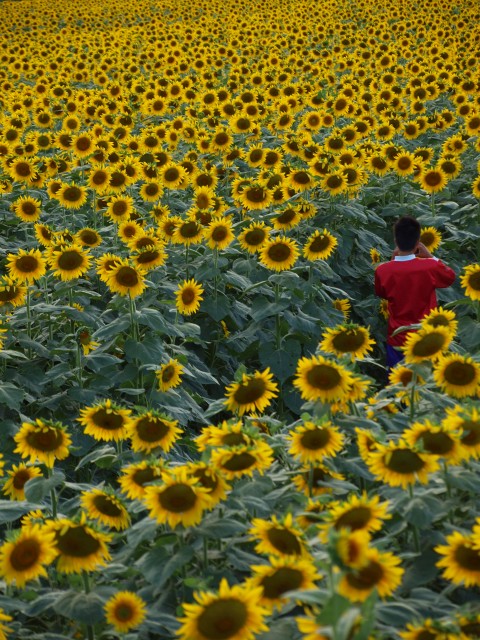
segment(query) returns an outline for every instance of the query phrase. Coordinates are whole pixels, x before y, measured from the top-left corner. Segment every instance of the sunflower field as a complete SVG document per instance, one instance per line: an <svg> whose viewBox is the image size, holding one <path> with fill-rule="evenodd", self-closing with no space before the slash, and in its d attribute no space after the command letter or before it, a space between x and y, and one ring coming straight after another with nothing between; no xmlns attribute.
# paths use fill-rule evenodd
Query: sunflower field
<svg viewBox="0 0 480 640"><path fill-rule="evenodd" d="M466 640L480 637L480 150L480 9L476 0L324 0L190 0L57 0L3 0L0 4L0 290L0 640L254 640ZM384 364L388 303L374 296L374 269L393 255L392 223L407 213L420 221L422 244L456 272L455 284L438 292L438 305L407 336L403 361L389 372Z"/></svg>

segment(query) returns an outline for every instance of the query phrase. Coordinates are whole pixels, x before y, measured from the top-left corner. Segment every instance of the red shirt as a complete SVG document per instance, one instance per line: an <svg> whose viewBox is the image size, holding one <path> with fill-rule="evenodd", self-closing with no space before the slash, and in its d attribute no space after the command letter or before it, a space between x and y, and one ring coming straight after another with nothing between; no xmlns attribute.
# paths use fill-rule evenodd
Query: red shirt
<svg viewBox="0 0 480 640"><path fill-rule="evenodd" d="M392 338L392 333L401 326L415 324L437 306L436 289L449 287L455 281L455 272L441 261L431 258L414 258L405 260L395 260L379 265L375 272L375 292L377 296L388 300L389 316L387 334L387 343L393 346L403 346L409 332L401 332Z"/></svg>

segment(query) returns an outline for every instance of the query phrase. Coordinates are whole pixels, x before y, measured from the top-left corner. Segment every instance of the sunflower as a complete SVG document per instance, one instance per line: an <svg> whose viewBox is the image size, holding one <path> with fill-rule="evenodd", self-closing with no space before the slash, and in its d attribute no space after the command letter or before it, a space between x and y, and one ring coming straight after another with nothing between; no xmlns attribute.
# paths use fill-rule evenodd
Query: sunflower
<svg viewBox="0 0 480 640"><path fill-rule="evenodd" d="M339 583L338 589L339 593L351 601L356 602L362 602L367 599L375 588L382 599L392 594L400 584L404 571L400 566L400 559L389 552L381 552L375 548L371 548L366 552L365 565L358 569L346 572Z"/></svg>
<svg viewBox="0 0 480 640"><path fill-rule="evenodd" d="M23 304L25 300L27 291L27 287L8 276L0 276L0 309L9 305L17 307Z"/></svg>
<svg viewBox="0 0 480 640"><path fill-rule="evenodd" d="M424 484L428 481L428 474L436 471L439 467L438 456L418 451L401 439L397 442L390 441L387 445L377 443L375 450L371 451L365 461L371 473L379 480L390 486L400 486L405 489L414 484L417 479Z"/></svg>
<svg viewBox="0 0 480 640"><path fill-rule="evenodd" d="M36 222L40 218L41 208L41 201L37 199L27 196L20 196L11 206L11 207L17 217L26 222Z"/></svg>
<svg viewBox="0 0 480 640"><path fill-rule="evenodd" d="M302 640L328 640L327 636L322 634L322 624L317 622L315 613L314 613L307 617L305 616L295 618L299 632L302 634Z"/></svg>
<svg viewBox="0 0 480 640"><path fill-rule="evenodd" d="M66 184L58 191L55 196L58 200L65 208L74 210L82 207L87 202L87 191L85 187L73 184Z"/></svg>
<svg viewBox="0 0 480 640"><path fill-rule="evenodd" d="M37 171L35 165L34 160L30 158L25 157L23 158L18 158L8 165L8 174L14 181L27 183L31 181L36 175Z"/></svg>
<svg viewBox="0 0 480 640"><path fill-rule="evenodd" d="M478 393L480 382L480 365L469 356L462 356L458 354L443 355L434 366L433 377L437 385L447 394L454 397L461 398L474 395Z"/></svg>
<svg viewBox="0 0 480 640"><path fill-rule="evenodd" d="M451 331L446 326L435 326L428 325L418 331L409 333L402 348L404 352L406 363L420 363L426 360L437 360L448 348L453 338Z"/></svg>
<svg viewBox="0 0 480 640"><path fill-rule="evenodd" d="M465 453L472 457L477 458L480 456L480 412L474 407L463 407L457 406L453 408L447 408L447 417L442 421L442 425L449 430L460 431L461 435L460 440Z"/></svg>
<svg viewBox="0 0 480 640"><path fill-rule="evenodd" d="M446 545L437 546L434 550L442 557L435 565L444 569L443 573L443 577L451 581L455 584L464 584L466 588L480 585L480 551L478 543L474 535L465 535L457 531L446 537Z"/></svg>
<svg viewBox="0 0 480 640"><path fill-rule="evenodd" d="M84 428L84 433L93 437L98 441L118 441L126 439L131 420L131 410L122 408L113 403L109 398L97 404L80 410L80 417L76 419Z"/></svg>
<svg viewBox="0 0 480 640"><path fill-rule="evenodd" d="M103 194L109 191L109 185L111 177L111 169L107 167L99 167L97 168L92 168L88 174L87 186L92 189L98 194Z"/></svg>
<svg viewBox="0 0 480 640"><path fill-rule="evenodd" d="M396 173L400 176L408 176L414 172L414 166L418 160L413 153L406 151L402 151L396 155L393 161L391 166Z"/></svg>
<svg viewBox="0 0 480 640"><path fill-rule="evenodd" d="M53 230L47 225L36 223L34 226L35 231L35 235L39 243L46 247L51 246L53 237Z"/></svg>
<svg viewBox="0 0 480 640"><path fill-rule="evenodd" d="M3 494L7 495L12 500L21 501L25 500L25 493L24 488L26 483L33 478L42 477L42 472L40 468L33 466L29 466L23 463L17 465L13 464L11 469L6 472L8 477L2 489Z"/></svg>
<svg viewBox="0 0 480 640"><path fill-rule="evenodd" d="M379 495L368 498L364 492L361 496L351 494L346 501L332 503L326 511L326 522L320 526L320 537L325 543L328 539L328 534L330 530L340 531L346 529L353 531L364 531L369 533L381 530L385 520L391 517L387 512L389 507L389 502L380 502Z"/></svg>
<svg viewBox="0 0 480 640"><path fill-rule="evenodd" d="M143 272L148 271L164 264L165 264L167 257L163 244L159 243L158 244L147 247L132 255L131 260L135 268Z"/></svg>
<svg viewBox="0 0 480 640"><path fill-rule="evenodd" d="M113 197L109 200L105 214L112 220L116 222L128 220L130 216L134 211L134 201L132 197L123 195Z"/></svg>
<svg viewBox="0 0 480 640"><path fill-rule="evenodd" d="M14 452L20 454L22 458L29 458L31 463L39 462L44 464L48 467L53 467L55 460L62 460L69 456L69 447L72 443L71 439L65 428L61 423L36 418L35 422L23 422L21 427L14 437L17 446Z"/></svg>
<svg viewBox="0 0 480 640"><path fill-rule="evenodd" d="M241 379L226 388L226 398L225 403L227 410L237 412L240 417L245 413L251 413L256 412L261 413L270 405L271 399L278 395L278 385L272 381L273 375L268 367L262 372L256 371L252 374L243 373Z"/></svg>
<svg viewBox="0 0 480 640"><path fill-rule="evenodd" d="M46 262L39 249L33 249L26 251L20 248L17 254L7 254L7 267L10 276L19 282L23 283L27 282L29 283L43 276L46 272Z"/></svg>
<svg viewBox="0 0 480 640"><path fill-rule="evenodd" d="M60 518L54 521L47 521L44 528L46 532L55 534L55 544L58 555L56 570L66 574L94 571L103 566L107 565L111 558L107 544L112 540L112 534L101 533L88 524L84 512L78 522L65 518Z"/></svg>
<svg viewBox="0 0 480 640"><path fill-rule="evenodd" d="M194 477L189 477L185 467L178 467L168 472L163 472L161 477L162 483L146 487L143 502L149 510L149 515L160 524L168 523L171 528L175 528L179 525L186 527L197 525L200 521L204 512L212 507L212 501L209 495L209 491Z"/></svg>
<svg viewBox="0 0 480 640"><path fill-rule="evenodd" d="M296 241L290 238L283 237L269 239L265 242L259 251L260 257L260 262L267 268L278 272L289 269L293 266L298 256L298 249Z"/></svg>
<svg viewBox="0 0 480 640"><path fill-rule="evenodd" d="M443 424L439 425L433 424L430 420L426 420L422 423L418 422L413 423L408 429L403 432L402 437L408 445L413 448L418 444L422 446L422 451L436 455L442 458L450 464L457 464L469 456L463 449L461 441L461 431L449 428Z"/></svg>
<svg viewBox="0 0 480 640"><path fill-rule="evenodd" d="M480 300L480 264L471 264L464 267L464 274L460 279L462 288L465 288L465 295L474 300Z"/></svg>
<svg viewBox="0 0 480 640"><path fill-rule="evenodd" d="M208 495L212 502L212 506L216 504L227 497L227 492L230 488L223 475L214 465L203 462L191 463L187 464L187 471L189 476L193 476L204 488L208 490Z"/></svg>
<svg viewBox="0 0 480 640"><path fill-rule="evenodd" d="M351 309L351 304L349 300L347 299L336 299L332 301L332 304L334 308L342 313L345 319L348 319Z"/></svg>
<svg viewBox="0 0 480 640"><path fill-rule="evenodd" d="M171 238L172 243L177 244L181 244L188 246L202 242L204 236L205 230L201 224L195 220L185 220L179 222L176 226Z"/></svg>
<svg viewBox="0 0 480 640"><path fill-rule="evenodd" d="M355 324L347 324L337 325L336 327L327 329L323 334L319 347L323 351L332 353L338 356L349 355L352 361L356 358L361 359L365 357L375 343L370 337L368 329Z"/></svg>
<svg viewBox="0 0 480 640"><path fill-rule="evenodd" d="M333 253L338 243L337 239L325 229L322 231L316 230L307 240L306 244L304 245L303 252L304 257L309 260L326 259Z"/></svg>
<svg viewBox="0 0 480 640"><path fill-rule="evenodd" d="M101 280L106 283L108 279L108 274L115 266L118 262L122 262L120 256L115 255L111 253L105 253L96 260L97 272Z"/></svg>
<svg viewBox="0 0 480 640"><path fill-rule="evenodd" d="M165 392L171 388L174 388L181 384L181 378L184 368L176 359L170 359L168 363L161 365L160 369L156 370L155 373L158 380L160 391Z"/></svg>
<svg viewBox="0 0 480 640"><path fill-rule="evenodd" d="M75 241L79 243L82 246L91 248L99 246L102 242L102 238L98 232L94 229L87 227L83 228L76 233L74 237Z"/></svg>
<svg viewBox="0 0 480 640"><path fill-rule="evenodd" d="M274 514L269 521L257 518L252 520L252 526L249 531L249 536L254 540L258 540L254 550L258 553L283 557L295 557L307 555L307 546L302 531L294 526L292 514L289 513L279 521Z"/></svg>
<svg viewBox="0 0 480 640"><path fill-rule="evenodd" d="M363 529L359 529L354 531L349 528L341 528L330 536L333 543L333 552L334 558L339 560L342 568L360 569L368 564L368 553L370 538L369 533Z"/></svg>
<svg viewBox="0 0 480 640"><path fill-rule="evenodd" d="M326 456L335 456L342 448L344 439L337 427L333 426L329 421L322 424L317 424L307 421L301 425L290 431L287 439L291 441L291 445L289 449L289 453L298 459L302 464L313 463L320 461Z"/></svg>
<svg viewBox="0 0 480 640"><path fill-rule="evenodd" d="M210 447L218 447L244 445L252 444L252 437L244 430L244 426L241 420L234 420L224 421L220 425L216 426L211 425L203 428L199 436L195 437L195 442L197 449L201 452L205 451Z"/></svg>
<svg viewBox="0 0 480 640"><path fill-rule="evenodd" d="M337 480L345 480L344 476L334 471L321 462L318 462L314 465L310 465L301 469L301 474L294 476L292 480L299 491L304 493L309 497L322 495L331 492L330 482Z"/></svg>
<svg viewBox="0 0 480 640"><path fill-rule="evenodd" d="M127 259L118 259L105 273L106 282L111 291L122 296L129 295L130 298L134 298L142 294L146 287L144 275L139 269L131 265Z"/></svg>
<svg viewBox="0 0 480 640"><path fill-rule="evenodd" d="M222 217L214 220L210 223L205 232L205 237L208 246L212 249L222 250L231 244L235 237L232 230L232 222L230 217Z"/></svg>
<svg viewBox="0 0 480 640"><path fill-rule="evenodd" d="M135 593L128 591L120 591L106 601L104 608L107 623L111 624L118 633L125 633L137 627L142 623L146 616L146 603Z"/></svg>
<svg viewBox="0 0 480 640"><path fill-rule="evenodd" d="M228 448L219 448L212 451L211 458L212 464L222 472L229 481L247 475L252 476L255 469L261 474L273 464L273 451L269 445L260 440L250 445L239 445Z"/></svg>
<svg viewBox="0 0 480 640"><path fill-rule="evenodd" d="M131 240L139 238L144 232L142 226L136 222L132 220L126 220L128 221L121 222L118 227L118 235L122 240L124 242L128 244Z"/></svg>
<svg viewBox="0 0 480 640"><path fill-rule="evenodd" d="M272 223L274 228L280 230L286 230L291 229L295 227L299 224L302 219L302 217L297 207L288 207L279 214L272 218Z"/></svg>
<svg viewBox="0 0 480 640"><path fill-rule="evenodd" d="M190 315L198 311L200 303L203 299L202 295L204 292L202 285L198 283L193 279L183 281L178 287L175 293L176 299L176 305L178 312L186 315Z"/></svg>
<svg viewBox="0 0 480 640"><path fill-rule="evenodd" d="M266 208L272 203L272 194L266 187L259 183L252 183L247 181L245 185L237 196L237 200L249 211L256 210L261 210Z"/></svg>
<svg viewBox="0 0 480 640"><path fill-rule="evenodd" d="M127 428L127 432L128 436L131 440L131 446L133 451L147 454L151 453L154 449L158 448L167 453L179 437L183 432L178 426L178 421L174 420L155 410L145 411L137 416L132 418Z"/></svg>
<svg viewBox="0 0 480 640"><path fill-rule="evenodd" d="M12 629L4 624L6 622L10 622L14 619L10 616L5 614L3 609L1 607L0 609L0 640L7 640L7 636L6 633L8 633L12 631Z"/></svg>
<svg viewBox="0 0 480 640"><path fill-rule="evenodd" d="M88 250L84 250L80 244L72 244L67 246L62 246L58 249L54 249L50 254L50 259L51 267L55 276L59 277L63 281L70 281L83 275L90 269L90 257Z"/></svg>
<svg viewBox="0 0 480 640"><path fill-rule="evenodd" d="M425 227L421 229L420 242L424 244L428 251L433 252L440 246L442 238L441 234L433 227Z"/></svg>
<svg viewBox="0 0 480 640"><path fill-rule="evenodd" d="M438 169L430 169L421 171L417 179L421 186L423 190L429 193L435 193L443 190L447 183L447 176L442 170Z"/></svg>
<svg viewBox="0 0 480 640"><path fill-rule="evenodd" d="M253 640L259 634L269 629L263 620L269 612L258 604L262 596L262 588L249 588L241 585L229 586L226 579L222 578L219 588L218 593L206 592L197 592L193 595L197 603L191 604L183 603L184 618L180 618L181 628L176 632L180 640L243 640Z"/></svg>
<svg viewBox="0 0 480 640"><path fill-rule="evenodd" d="M426 618L422 623L416 624L407 623L406 630L399 632L399 635L402 640L456 640L457 636L449 633L442 625L441 621Z"/></svg>
<svg viewBox="0 0 480 640"><path fill-rule="evenodd" d="M80 498L80 505L87 512L87 517L98 521L103 525L119 530L127 529L130 524L130 518L127 510L118 497L111 491L104 491L100 489L93 489L89 491L83 491Z"/></svg>
<svg viewBox="0 0 480 640"><path fill-rule="evenodd" d="M41 576L47 576L45 565L52 563L57 554L54 543L54 535L38 524L24 527L18 531L12 541L4 542L0 548L0 573L7 584L14 582L18 588L22 588L28 581L36 579Z"/></svg>
<svg viewBox="0 0 480 640"><path fill-rule="evenodd" d="M336 172L331 172L325 175L321 182L321 186L324 191L333 196L342 193L348 189L348 183L346 175L341 171L334 171Z"/></svg>
<svg viewBox="0 0 480 640"><path fill-rule="evenodd" d="M164 467L162 460L152 460L135 463L122 467L122 475L120 475L118 481L122 491L129 499L142 499L145 494L146 486L150 483L161 478Z"/></svg>
<svg viewBox="0 0 480 640"><path fill-rule="evenodd" d="M163 185L160 183L153 180L144 183L140 189L139 195L146 202L156 202L162 197L163 193Z"/></svg>
<svg viewBox="0 0 480 640"><path fill-rule="evenodd" d="M454 312L449 310L439 307L431 310L428 315L424 316L421 322L422 327L426 327L431 326L436 327L441 326L445 327L454 335L457 329L458 323Z"/></svg>
<svg viewBox="0 0 480 640"><path fill-rule="evenodd" d="M346 399L352 380L352 374L342 366L322 356L313 356L309 358L303 356L298 363L296 373L296 377L293 383L295 387L299 390L303 399L311 401L337 402Z"/></svg>
<svg viewBox="0 0 480 640"><path fill-rule="evenodd" d="M381 255L376 248L371 248L370 251L369 250L372 265L380 263L382 261L382 257Z"/></svg>
<svg viewBox="0 0 480 640"><path fill-rule="evenodd" d="M160 168L158 176L163 186L169 189L180 189L188 181L186 170L180 165L179 165L170 162Z"/></svg>
<svg viewBox="0 0 480 640"><path fill-rule="evenodd" d="M82 327L77 334L78 343L81 345L83 353L86 356L92 351L97 348L101 344L98 342L93 340L89 329L85 327Z"/></svg>
<svg viewBox="0 0 480 640"><path fill-rule="evenodd" d="M237 236L241 247L250 253L253 254L259 251L268 239L271 228L263 222L253 222Z"/></svg>
<svg viewBox="0 0 480 640"><path fill-rule="evenodd" d="M288 598L284 597L285 592L310 589L315 589L315 584L321 577L311 560L292 557L270 557L268 565L252 565L253 576L245 583L246 587L255 589L261 586L263 593L259 601L260 605L272 610L276 607L280 608L288 602Z"/></svg>
<svg viewBox="0 0 480 640"><path fill-rule="evenodd" d="M478 175L473 181L471 184L472 194L478 199L480 199L480 175Z"/></svg>

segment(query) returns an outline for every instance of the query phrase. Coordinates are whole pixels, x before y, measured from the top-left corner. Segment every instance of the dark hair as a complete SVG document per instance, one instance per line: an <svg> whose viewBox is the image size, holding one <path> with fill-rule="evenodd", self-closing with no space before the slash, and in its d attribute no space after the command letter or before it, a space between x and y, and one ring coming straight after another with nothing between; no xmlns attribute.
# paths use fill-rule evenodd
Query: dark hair
<svg viewBox="0 0 480 640"><path fill-rule="evenodd" d="M402 216L394 225L394 236L397 247L402 251L412 251L420 238L421 230L420 224L416 219L411 216Z"/></svg>

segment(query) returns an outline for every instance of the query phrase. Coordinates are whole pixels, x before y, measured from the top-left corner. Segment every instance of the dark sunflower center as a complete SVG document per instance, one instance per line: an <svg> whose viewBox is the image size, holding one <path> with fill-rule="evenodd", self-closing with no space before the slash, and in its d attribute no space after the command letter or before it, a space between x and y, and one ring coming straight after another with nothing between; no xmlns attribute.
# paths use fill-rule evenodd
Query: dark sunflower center
<svg viewBox="0 0 480 640"><path fill-rule="evenodd" d="M175 367L172 365L167 365L162 372L161 379L162 377L162 382L167 383L174 377L175 373Z"/></svg>
<svg viewBox="0 0 480 640"><path fill-rule="evenodd" d="M433 633L426 629L423 630L422 630L415 636L415 640L436 640L438 639L438 635L437 633Z"/></svg>
<svg viewBox="0 0 480 640"><path fill-rule="evenodd" d="M468 279L468 286L476 291L480 291L480 271L477 271L469 276Z"/></svg>
<svg viewBox="0 0 480 640"><path fill-rule="evenodd" d="M90 139L86 137L79 137L81 138L77 139L76 144L77 149L81 151L85 151L91 148L92 144Z"/></svg>
<svg viewBox="0 0 480 640"><path fill-rule="evenodd" d="M472 549L465 545L461 544L455 549L454 556L455 560L461 568L469 571L473 571L480 572L480 554L478 550Z"/></svg>
<svg viewBox="0 0 480 640"><path fill-rule="evenodd" d="M197 621L198 629L203 638L210 640L227 640L240 632L247 622L248 618L248 613L246 605L242 602L233 598L231 599L220 599L206 606L200 615Z"/></svg>
<svg viewBox="0 0 480 640"><path fill-rule="evenodd" d="M258 400L263 396L266 390L266 385L263 378L250 378L245 382L241 383L235 392L233 398L237 404L241 406L256 402Z"/></svg>
<svg viewBox="0 0 480 640"><path fill-rule="evenodd" d="M421 236L421 242L426 246L430 246L434 243L435 239L432 233L430 232L424 232Z"/></svg>
<svg viewBox="0 0 480 640"><path fill-rule="evenodd" d="M280 597L288 591L295 590L302 586L303 576L301 571L288 567L281 567L270 576L266 576L261 582L264 590L264 597L271 599L276 599Z"/></svg>
<svg viewBox="0 0 480 640"><path fill-rule="evenodd" d="M461 439L462 444L469 446L474 446L480 443L480 423L468 420L463 422L461 426L463 431Z"/></svg>
<svg viewBox="0 0 480 640"><path fill-rule="evenodd" d="M397 165L400 170L406 170L410 168L412 164L412 162L410 158L406 157L402 157L398 160Z"/></svg>
<svg viewBox="0 0 480 640"><path fill-rule="evenodd" d="M93 503L97 510L104 515L110 517L120 517L122 514L122 509L116 504L115 500L107 496L103 495L96 495L93 499Z"/></svg>
<svg viewBox="0 0 480 640"><path fill-rule="evenodd" d="M35 271L39 266L39 262L37 258L31 255L27 255L19 258L15 261L15 266L17 270L23 273L30 273Z"/></svg>
<svg viewBox="0 0 480 640"><path fill-rule="evenodd" d="M253 246L257 246L263 243L267 235L266 231L262 229L258 228L254 229L248 231L245 235L245 242L249 245Z"/></svg>
<svg viewBox="0 0 480 640"><path fill-rule="evenodd" d="M230 139L227 133L222 132L218 134L217 134L214 139L215 144L220 145L218 146L224 145L228 143Z"/></svg>
<svg viewBox="0 0 480 640"><path fill-rule="evenodd" d="M132 477L133 482L139 486L143 487L146 484L153 481L157 476L154 470L150 468L144 469L139 469L135 471Z"/></svg>
<svg viewBox="0 0 480 640"><path fill-rule="evenodd" d="M448 319L444 316L440 315L438 315L433 317L427 321L428 324L434 327L440 326L449 327L449 323Z"/></svg>
<svg viewBox="0 0 480 640"><path fill-rule="evenodd" d="M184 238L194 238L199 232L199 228L198 224L194 221L190 221L181 225L179 228L180 235Z"/></svg>
<svg viewBox="0 0 480 640"><path fill-rule="evenodd" d="M85 530L84 526L81 525L69 528L63 533L57 532L56 543L59 550L63 555L81 558L85 558L98 552L100 548L100 542L93 536Z"/></svg>
<svg viewBox="0 0 480 640"><path fill-rule="evenodd" d="M206 469L198 469L193 474L195 478L197 478L202 486L207 489L211 492L215 491L218 485L218 479L209 475Z"/></svg>
<svg viewBox="0 0 480 640"><path fill-rule="evenodd" d="M122 428L124 424L124 418L120 415L114 412L107 412L107 410L103 408L99 408L91 417L91 421L92 420L96 427L107 430L117 430Z"/></svg>
<svg viewBox="0 0 480 640"><path fill-rule="evenodd" d="M196 297L195 292L193 288L184 288L181 294L182 301L184 305L189 305L193 303Z"/></svg>
<svg viewBox="0 0 480 640"><path fill-rule="evenodd" d="M20 572L28 570L38 562L41 554L41 548L39 542L32 538L30 539L26 539L16 544L10 556L10 564L14 570Z"/></svg>
<svg viewBox="0 0 480 640"><path fill-rule="evenodd" d="M265 201L267 196L266 191L261 187L253 187L245 190L245 196L248 201L255 203L261 203Z"/></svg>
<svg viewBox="0 0 480 640"><path fill-rule="evenodd" d="M372 560L367 566L354 573L347 573L346 578L349 584L354 588L358 590L369 590L375 587L381 580L384 574L383 570L380 564Z"/></svg>
<svg viewBox="0 0 480 640"><path fill-rule="evenodd" d="M122 603L117 605L114 612L116 619L122 622L127 622L131 620L134 616L134 611L132 607L126 603Z"/></svg>
<svg viewBox="0 0 480 640"><path fill-rule="evenodd" d="M84 257L78 251L72 250L67 250L60 255L58 259L58 267L63 270L68 271L73 271L84 265Z"/></svg>
<svg viewBox="0 0 480 640"><path fill-rule="evenodd" d="M233 454L223 465L226 470L233 472L237 472L244 471L248 469L255 464L256 460L254 456L246 452L237 454Z"/></svg>
<svg viewBox="0 0 480 640"><path fill-rule="evenodd" d="M61 431L53 428L47 428L47 430L29 432L26 438L27 444L38 451L49 452L57 450L63 443L64 439Z"/></svg>
<svg viewBox="0 0 480 640"><path fill-rule="evenodd" d="M411 370L407 370L402 372L400 378L400 382L403 386L407 386L412 380L413 376L413 371Z"/></svg>
<svg viewBox="0 0 480 640"><path fill-rule="evenodd" d="M9 286L1 289L0 292L0 302L9 302L15 299L17 296L19 292L18 288L14 284Z"/></svg>
<svg viewBox="0 0 480 640"><path fill-rule="evenodd" d="M267 531L267 537L272 546L280 552L287 555L299 555L302 550L301 546L295 534L283 528L272 528Z"/></svg>
<svg viewBox="0 0 480 640"><path fill-rule="evenodd" d="M31 478L29 471L25 469L17 471L13 477L12 482L14 488L18 490L22 490L27 481Z"/></svg>
<svg viewBox="0 0 480 640"><path fill-rule="evenodd" d="M332 343L334 347L337 351L348 353L349 352L354 352L364 346L366 341L364 335L361 331L353 330L347 330L339 333L333 338Z"/></svg>
<svg viewBox="0 0 480 640"><path fill-rule="evenodd" d="M328 147L331 149L335 150L339 150L343 148L344 144L344 140L341 138L334 138L328 141Z"/></svg>
<svg viewBox="0 0 480 640"><path fill-rule="evenodd" d="M309 430L303 433L300 439L300 442L303 447L310 450L321 450L329 443L331 439L331 435L330 431L326 428L318 428L313 430Z"/></svg>
<svg viewBox="0 0 480 640"><path fill-rule="evenodd" d="M282 263L288 260L291 256L292 252L291 248L287 243L277 242L268 248L268 256L271 261L275 262Z"/></svg>
<svg viewBox="0 0 480 640"><path fill-rule="evenodd" d="M160 190L158 185L150 183L145 186L145 191L146 195L150 197L154 196L158 194Z"/></svg>
<svg viewBox="0 0 480 640"><path fill-rule="evenodd" d="M149 443L157 442L165 437L170 432L170 428L162 419L145 417L137 421L136 426L136 431L139 439L145 442L151 442Z"/></svg>
<svg viewBox="0 0 480 640"><path fill-rule="evenodd" d="M162 508L173 513L181 513L190 510L196 505L197 497L192 488L188 485L179 483L168 487L158 495L159 502Z"/></svg>
<svg viewBox="0 0 480 640"><path fill-rule="evenodd" d="M414 346L412 351L415 356L422 357L429 357L434 355L445 348L448 338L441 333L431 332L422 337Z"/></svg>
<svg viewBox="0 0 480 640"><path fill-rule="evenodd" d="M473 382L476 376L476 370L473 364L466 362L462 362L454 361L447 365L444 371L444 380L450 384L458 386L465 386Z"/></svg>
<svg viewBox="0 0 480 640"><path fill-rule="evenodd" d="M21 206L22 213L27 216L34 216L37 212L37 208L35 204L27 201L28 202L23 202Z"/></svg>
<svg viewBox="0 0 480 640"><path fill-rule="evenodd" d="M480 623L476 622L471 622L469 623L460 625L460 629L467 638L480 638Z"/></svg>
<svg viewBox="0 0 480 640"><path fill-rule="evenodd" d="M334 524L335 529L339 530L344 527L348 527L352 530L364 529L370 521L372 516L370 508L363 506L358 506L350 509L339 517Z"/></svg>
<svg viewBox="0 0 480 640"><path fill-rule="evenodd" d="M144 251L137 256L136 260L138 264L148 264L155 261L159 256L160 255L158 251L156 249L155 251L151 250L152 251Z"/></svg>
<svg viewBox="0 0 480 640"><path fill-rule="evenodd" d="M255 149L250 152L249 156L251 161L254 162L258 162L262 160L263 154L264 153L262 149Z"/></svg>
<svg viewBox="0 0 480 640"><path fill-rule="evenodd" d="M81 199L83 194L81 190L78 187L74 186L68 186L63 192L63 199L69 202L77 202Z"/></svg>
<svg viewBox="0 0 480 640"><path fill-rule="evenodd" d="M164 178L166 182L174 182L178 180L180 176L180 173L178 169L174 167L167 169L164 174Z"/></svg>
<svg viewBox="0 0 480 640"><path fill-rule="evenodd" d="M324 364L318 364L320 365L315 365L307 372L306 377L307 381L313 388L327 391L336 388L341 381L341 375L336 369L331 366Z"/></svg>
<svg viewBox="0 0 480 640"><path fill-rule="evenodd" d="M94 245L98 242L98 237L96 233L92 231L87 230L83 230L80 234L79 233L81 241L87 245Z"/></svg>
<svg viewBox="0 0 480 640"><path fill-rule="evenodd" d="M249 443L248 442L248 439L244 434L240 433L229 433L222 436L222 445L227 446L235 446Z"/></svg>
<svg viewBox="0 0 480 640"><path fill-rule="evenodd" d="M113 203L111 210L113 215L118 216L122 216L126 214L128 210L129 206L127 201L123 200L118 200Z"/></svg>
<svg viewBox="0 0 480 640"><path fill-rule="evenodd" d="M110 185L114 187L118 188L124 185L126 181L126 177L122 172L118 171L114 171L111 176L110 179Z"/></svg>
<svg viewBox="0 0 480 640"><path fill-rule="evenodd" d="M227 238L228 236L228 228L224 226L218 226L212 231L211 238L216 242L221 242Z"/></svg>
<svg viewBox="0 0 480 640"><path fill-rule="evenodd" d="M386 168L387 167L387 163L385 159L377 156L372 158L372 166L377 169L382 170Z"/></svg>
<svg viewBox="0 0 480 640"><path fill-rule="evenodd" d="M418 472L424 468L425 463L418 454L408 449L396 449L391 453L389 461L385 461L385 466L390 470L400 474L410 474Z"/></svg>
<svg viewBox="0 0 480 640"><path fill-rule="evenodd" d="M309 250L310 252L319 253L324 251L329 248L331 241L329 237L325 235L319 235L314 238L310 245Z"/></svg>
<svg viewBox="0 0 480 640"><path fill-rule="evenodd" d="M425 182L428 186L434 187L439 185L442 181L442 177L440 173L433 171L429 171L431 172L426 173L424 178Z"/></svg>
<svg viewBox="0 0 480 640"><path fill-rule="evenodd" d="M31 175L32 174L32 170L29 164L24 162L18 162L16 166L16 172L19 176L23 177L27 177Z"/></svg>
<svg viewBox="0 0 480 640"><path fill-rule="evenodd" d="M125 287L135 287L139 282L139 278L137 272L132 267L126 266L122 266L115 275L115 278L118 284Z"/></svg>
<svg viewBox="0 0 480 640"><path fill-rule="evenodd" d="M210 199L208 195L209 194L202 194L204 193L197 195L196 202L196 204L199 209L205 209L209 207L210 205Z"/></svg>
<svg viewBox="0 0 480 640"><path fill-rule="evenodd" d="M276 219L277 223L283 224L287 224L294 220L296 216L296 211L293 209L287 209L279 215Z"/></svg>
<svg viewBox="0 0 480 640"><path fill-rule="evenodd" d="M454 448L454 440L447 434L442 432L436 433L425 431L420 435L419 439L422 441L424 449L430 453L438 455L443 455L448 453Z"/></svg>
<svg viewBox="0 0 480 640"><path fill-rule="evenodd" d="M310 175L307 172L303 171L298 171L293 174L292 178L294 182L302 185L306 185L310 183L311 181Z"/></svg>

